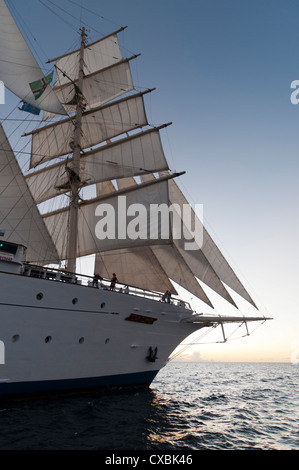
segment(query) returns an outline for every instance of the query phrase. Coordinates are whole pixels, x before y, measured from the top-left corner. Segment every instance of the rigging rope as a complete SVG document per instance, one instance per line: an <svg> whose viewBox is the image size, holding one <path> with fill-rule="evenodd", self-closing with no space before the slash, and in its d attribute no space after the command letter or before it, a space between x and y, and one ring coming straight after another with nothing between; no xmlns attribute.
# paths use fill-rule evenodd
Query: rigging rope
<svg viewBox="0 0 299 470"><path fill-rule="evenodd" d="M42 0L39 0L40 3L46 8L59 18L61 20L68 26L72 29L76 31L77 34L77 28L76 28L63 17L61 16L57 13L51 8L45 4ZM57 8L59 8L63 10L64 12L65 13L74 18L69 12L65 11L61 8L54 4L50 0L46 0L48 1L52 4Z"/></svg>
<svg viewBox="0 0 299 470"><path fill-rule="evenodd" d="M212 331L212 330L217 328L221 324L214 325L200 335L195 338L192 342L187 344L185 343L181 343L181 345L177 347L184 346L183 349L181 349L174 354L174 355L169 358L170 361L176 358L192 346L199 345L215 344L224 342L237 340L241 338L246 336L250 336L255 330L259 328L264 324L266 320L264 320L253 329L250 333L248 332L244 335L239 336L235 338L231 338L232 334L234 334L245 322L240 323L232 333L222 341L201 342L197 342L201 339Z"/></svg>

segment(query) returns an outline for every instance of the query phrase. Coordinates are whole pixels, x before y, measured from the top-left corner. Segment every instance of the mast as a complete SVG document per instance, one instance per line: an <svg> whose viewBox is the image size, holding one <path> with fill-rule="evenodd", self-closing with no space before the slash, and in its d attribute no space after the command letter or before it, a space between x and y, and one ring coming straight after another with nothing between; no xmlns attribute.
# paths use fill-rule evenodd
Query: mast
<svg viewBox="0 0 299 470"><path fill-rule="evenodd" d="M73 147L73 155L72 168L67 168L71 190L70 199L69 218L68 241L66 269L71 272L76 272L77 233L79 202L80 178L80 150L81 130L83 106L83 96L82 92L83 84L84 50L86 37L85 28L83 27L81 31L81 43L79 61L79 67L78 86L75 87L76 99L77 97L76 114Z"/></svg>

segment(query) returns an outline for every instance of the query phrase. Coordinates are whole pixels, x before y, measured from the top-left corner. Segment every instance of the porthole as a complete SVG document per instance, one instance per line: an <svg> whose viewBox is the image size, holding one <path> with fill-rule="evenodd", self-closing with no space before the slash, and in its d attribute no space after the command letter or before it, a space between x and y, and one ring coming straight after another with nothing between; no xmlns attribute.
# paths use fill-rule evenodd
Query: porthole
<svg viewBox="0 0 299 470"><path fill-rule="evenodd" d="M72 301L73 304L76 304L78 302L78 298L73 298Z"/></svg>
<svg viewBox="0 0 299 470"><path fill-rule="evenodd" d="M20 336L21 335L16 334L12 336L12 342L17 342L19 340Z"/></svg>
<svg viewBox="0 0 299 470"><path fill-rule="evenodd" d="M42 294L41 292L37 294L36 297L37 300L41 300L43 297L43 292Z"/></svg>
<svg viewBox="0 0 299 470"><path fill-rule="evenodd" d="M84 341L85 340L84 337L80 337L79 340L79 344L82 344Z"/></svg>
<svg viewBox="0 0 299 470"><path fill-rule="evenodd" d="M102 302L101 304L101 308L104 308L106 304L104 303L106 302Z"/></svg>
<svg viewBox="0 0 299 470"><path fill-rule="evenodd" d="M47 343L51 342L52 338L51 336L47 336L45 339L45 343Z"/></svg>

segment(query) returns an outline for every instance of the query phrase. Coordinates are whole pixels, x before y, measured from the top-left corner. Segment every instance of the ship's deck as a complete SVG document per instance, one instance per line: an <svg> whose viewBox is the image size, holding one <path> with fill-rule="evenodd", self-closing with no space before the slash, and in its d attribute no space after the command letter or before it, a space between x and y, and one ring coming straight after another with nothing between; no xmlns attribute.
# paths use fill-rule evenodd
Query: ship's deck
<svg viewBox="0 0 299 470"><path fill-rule="evenodd" d="M98 279L98 278L87 275L75 273L71 273L64 270L40 266L24 263L21 275L58 282L70 283L92 288L96 288L110 290L111 281L103 278ZM136 286L127 285L117 282L113 291L125 294L127 293L143 297L162 302L165 302L164 298L164 294L161 293L135 287ZM169 299L168 303L191 310L191 307L189 303L173 296ZM129 292L125 292L127 287Z"/></svg>

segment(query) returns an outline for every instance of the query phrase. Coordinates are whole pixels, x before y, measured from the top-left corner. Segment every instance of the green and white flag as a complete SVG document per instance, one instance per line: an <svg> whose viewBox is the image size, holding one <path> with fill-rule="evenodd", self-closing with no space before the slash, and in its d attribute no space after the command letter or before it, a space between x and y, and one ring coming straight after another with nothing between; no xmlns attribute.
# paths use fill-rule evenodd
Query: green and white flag
<svg viewBox="0 0 299 470"><path fill-rule="evenodd" d="M31 89L34 95L35 100L36 100L42 95L46 88L51 82L53 78L54 71L53 70L50 74L45 77L42 78L42 79L29 83Z"/></svg>

